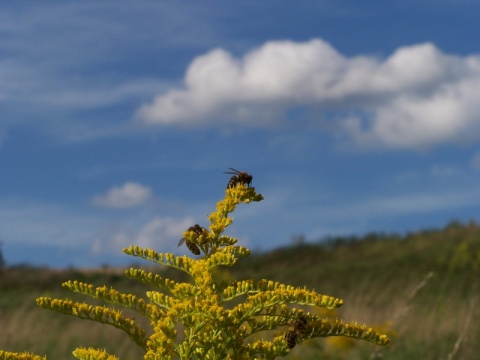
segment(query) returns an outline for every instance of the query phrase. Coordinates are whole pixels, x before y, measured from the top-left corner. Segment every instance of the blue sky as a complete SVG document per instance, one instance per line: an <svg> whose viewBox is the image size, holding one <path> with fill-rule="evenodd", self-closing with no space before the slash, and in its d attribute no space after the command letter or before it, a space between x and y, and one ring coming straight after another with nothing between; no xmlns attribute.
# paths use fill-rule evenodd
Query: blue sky
<svg viewBox="0 0 480 360"><path fill-rule="evenodd" d="M479 2L463 0L385 1L244 1L227 3L216 1L87 1L21 1L3 3L0 18L0 236L8 264L25 262L56 267L130 264L134 259L122 254L121 248L134 243L166 252L187 252L176 246L183 230L196 223L206 226L206 218L222 195L229 177L223 173L230 166L253 174L253 184L266 200L237 210L230 234L255 251L289 244L298 233L313 241L325 236L406 231L443 226L452 220L478 220L480 207L480 43Z"/></svg>

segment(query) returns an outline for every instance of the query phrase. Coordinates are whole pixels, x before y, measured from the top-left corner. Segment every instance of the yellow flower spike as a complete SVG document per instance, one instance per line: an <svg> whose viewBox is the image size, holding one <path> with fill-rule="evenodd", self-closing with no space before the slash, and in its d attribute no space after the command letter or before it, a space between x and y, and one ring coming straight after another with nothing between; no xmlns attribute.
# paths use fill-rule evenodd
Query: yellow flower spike
<svg viewBox="0 0 480 360"><path fill-rule="evenodd" d="M250 279L235 281L217 280L223 266L233 266L240 259L251 254L249 249L236 245L237 239L222 234L233 221L231 215L239 204L264 200L253 188L239 183L225 191L225 198L218 202L215 211L208 215L209 223L208 230L184 232L183 237L200 248L200 255L195 260L185 255L179 256L169 253L161 253L133 245L123 250L126 254L181 271L189 276L188 281L178 282L161 276L154 271L131 268L125 271L126 277L154 288L145 293L146 297L121 292L106 286L99 287L77 281L68 281L63 284L64 288L110 304L116 307L90 305L85 303L42 297L37 299L37 304L43 308L113 326L126 332L130 339L145 351L144 360L189 359L271 359L287 355L292 346L310 338L340 336L369 341L381 345L389 344L389 338L364 325L321 318L297 307L308 306L334 309L343 305L343 300L300 287L295 287L267 279L256 281ZM101 350L80 348L74 351L79 359L112 360L117 358ZM124 317L118 307L129 309L150 320L151 330L149 334L137 324L134 318ZM298 319L305 330L298 335ZM177 329L181 329L181 336L177 336Z"/></svg>
<svg viewBox="0 0 480 360"><path fill-rule="evenodd" d="M102 350L91 348L79 348L75 350L74 349L73 354L76 358L84 360L119 360L119 358L113 355L109 354L104 350Z"/></svg>
<svg viewBox="0 0 480 360"><path fill-rule="evenodd" d="M0 350L0 359L3 360L46 360L46 357L44 357L29 353L25 352L20 353L3 351L4 350Z"/></svg>

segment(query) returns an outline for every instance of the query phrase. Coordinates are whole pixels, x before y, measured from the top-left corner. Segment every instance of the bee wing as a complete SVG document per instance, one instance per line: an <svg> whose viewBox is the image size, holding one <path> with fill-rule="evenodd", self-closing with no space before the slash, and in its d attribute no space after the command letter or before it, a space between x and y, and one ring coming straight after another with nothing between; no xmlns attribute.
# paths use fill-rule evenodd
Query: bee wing
<svg viewBox="0 0 480 360"><path fill-rule="evenodd" d="M179 248L186 240L187 239L183 238L179 241L178 246Z"/></svg>

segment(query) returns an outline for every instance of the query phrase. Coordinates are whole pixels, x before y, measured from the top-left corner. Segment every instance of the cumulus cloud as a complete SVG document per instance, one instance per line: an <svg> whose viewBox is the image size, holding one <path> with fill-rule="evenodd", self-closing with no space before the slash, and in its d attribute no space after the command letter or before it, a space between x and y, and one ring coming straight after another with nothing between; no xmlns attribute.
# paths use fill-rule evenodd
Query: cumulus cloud
<svg viewBox="0 0 480 360"><path fill-rule="evenodd" d="M153 195L151 189L145 186L132 182L128 182L119 187L114 187L104 194L98 195L93 198L93 204L100 207L113 208L129 208L138 206L143 204L152 198Z"/></svg>
<svg viewBox="0 0 480 360"><path fill-rule="evenodd" d="M363 143L380 143L391 146L415 147L450 141L459 141L479 135L480 103L478 96L480 89L480 55L463 57L446 54L430 43L402 47L384 59L366 55L346 57L320 38L305 42L271 41L239 58L222 49L215 49L194 59L187 70L182 88L172 89L158 96L149 104L143 105L135 115L145 123L167 125L207 125L220 122L251 126L270 126L282 120L295 121L287 116L289 109L299 107L311 108L316 121L334 121L344 133Z"/></svg>

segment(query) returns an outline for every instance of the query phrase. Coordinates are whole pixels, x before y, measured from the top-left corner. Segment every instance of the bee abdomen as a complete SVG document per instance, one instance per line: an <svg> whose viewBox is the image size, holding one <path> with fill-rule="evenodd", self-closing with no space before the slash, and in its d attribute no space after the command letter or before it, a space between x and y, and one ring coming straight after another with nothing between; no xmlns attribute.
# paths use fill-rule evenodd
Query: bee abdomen
<svg viewBox="0 0 480 360"><path fill-rule="evenodd" d="M189 250L195 255L200 255L200 250L198 246L194 243L188 240L186 240L186 245Z"/></svg>

